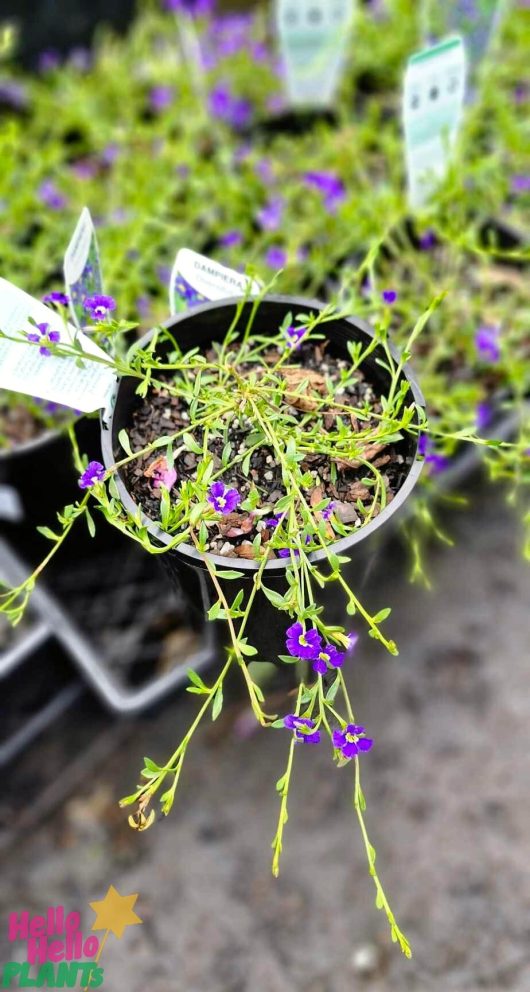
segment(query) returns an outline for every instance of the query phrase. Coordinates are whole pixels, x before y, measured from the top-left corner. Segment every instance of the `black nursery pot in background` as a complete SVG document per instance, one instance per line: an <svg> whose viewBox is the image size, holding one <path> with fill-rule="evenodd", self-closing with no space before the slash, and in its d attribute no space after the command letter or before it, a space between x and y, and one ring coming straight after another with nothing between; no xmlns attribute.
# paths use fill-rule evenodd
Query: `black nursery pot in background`
<svg viewBox="0 0 530 992"><path fill-rule="evenodd" d="M350 556L353 588L359 589L363 576L374 557L381 532L403 509L421 473L422 463L417 453L417 439L408 433L399 444L404 458L401 485L393 500L376 518L353 534L334 543L333 551ZM200 306L167 322L167 326L184 352L196 347L207 349L213 341L221 341L233 322L239 301L234 299ZM159 556L171 578L185 594L193 610L201 611L202 617L218 598L204 562L193 545L183 544ZM276 661L278 654L285 653L285 629L292 622L287 614L274 608L262 592L257 593L245 632L248 640L259 652L255 660ZM136 395L137 380L126 376L117 385L114 409L111 419L102 425L102 448L105 465L110 468L121 454L118 436L121 430L130 428L133 412L139 401ZM261 302L253 322L253 331L258 335L275 335L288 313L317 314L325 308L323 304L305 299L283 296L269 296ZM370 341L375 333L365 322L356 318L343 318L325 324L329 353L348 359L347 341ZM228 599L232 601L238 589L244 586L250 593L258 564L252 561L209 555L219 569L230 567L244 573L244 579L222 582ZM383 393L388 387L389 375L376 361L385 354L377 347L362 366L365 377ZM276 559L266 563L263 580L267 586L282 594L287 590L285 574L288 561ZM342 622L345 612L343 599L327 587L330 622ZM121 500L126 510L135 515L139 511L120 474L117 481ZM423 397L410 369L405 366L401 377L409 382L411 400L423 406ZM145 517L144 521L151 535L162 544L169 544L172 539L151 520ZM243 306L240 323L243 328L253 306L251 300ZM325 565L325 551L311 553L311 560ZM227 640L224 624L215 623L222 642ZM140 343L144 347L155 332L149 332ZM319 602L325 603L320 590L315 589ZM397 362L399 355L392 349L393 356Z"/></svg>

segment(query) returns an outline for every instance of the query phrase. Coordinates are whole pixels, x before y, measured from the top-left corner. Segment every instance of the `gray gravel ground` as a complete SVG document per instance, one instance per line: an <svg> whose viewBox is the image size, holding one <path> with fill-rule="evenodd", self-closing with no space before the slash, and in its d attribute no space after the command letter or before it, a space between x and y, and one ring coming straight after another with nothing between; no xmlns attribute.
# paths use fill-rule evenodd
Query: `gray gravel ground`
<svg viewBox="0 0 530 992"><path fill-rule="evenodd" d="M459 541L455 549L437 547L429 553L433 591L414 590L403 581L403 553L396 548L376 573L380 605L394 605L392 631L401 646L400 659L390 659L366 637L349 674L357 713L376 740L376 747L363 760L368 819L382 877L399 922L413 944L414 958L408 963L390 943L384 918L377 912L350 803L349 770L334 771L326 748L299 748L280 880L270 875L270 845L278 809L273 786L285 762L286 734L260 733L242 741L233 730L234 710L196 742L173 816L141 836L128 831L115 807L115 798L134 784L142 754L163 760L196 707L194 699L175 699L158 717L137 722L102 765L97 781L81 779L66 803L49 820L11 850L2 867L0 961L13 957L4 943L6 912L19 907L39 912L52 903L76 909L102 897L111 882L123 893L140 892L137 909L145 923L105 949L105 989L132 992L367 992L530 992L530 804L528 758L530 736L528 566L521 562L513 519L500 494L483 493L479 482L470 494L473 512L452 512L446 521ZM86 908L85 925L88 930L93 916Z"/></svg>

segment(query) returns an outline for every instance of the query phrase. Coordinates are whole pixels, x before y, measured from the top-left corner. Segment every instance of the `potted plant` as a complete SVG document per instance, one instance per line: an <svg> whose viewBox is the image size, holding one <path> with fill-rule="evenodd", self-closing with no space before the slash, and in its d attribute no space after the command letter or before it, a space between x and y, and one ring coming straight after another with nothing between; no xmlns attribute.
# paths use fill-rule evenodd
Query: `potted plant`
<svg viewBox="0 0 530 992"><path fill-rule="evenodd" d="M136 806L129 823L142 831L155 821L154 799L158 796L164 816L171 810L191 736L207 713L215 720L223 707L223 686L232 668L241 672L257 722L289 735L287 767L277 786L280 797L279 825L274 842L273 871L278 874L295 748L302 744L327 746L337 767L353 766L354 804L377 893L376 904L387 913L392 936L408 956L409 944L399 929L376 872L375 853L367 836L359 765L374 743L355 719L342 667L356 644L361 624L394 655L398 648L382 628L391 610L368 611L356 589L361 560L377 535L404 508L422 469L421 441L426 429L422 395L407 364L412 346L440 301L436 299L415 325L401 355L388 340L389 307L373 331L363 321L313 301L270 295L265 290L262 297L206 304L155 329L115 363L120 376L112 414L103 416L103 462L79 460L81 495L62 532L52 537L51 559L78 518L93 519L89 506L164 562L194 602L218 626L226 657L209 685L191 670L189 690L202 700L191 728L163 766L147 758L140 785L121 805ZM297 670L298 686L285 714L271 714L249 662L272 658ZM22 614L40 569L2 597L2 610L15 622Z"/></svg>

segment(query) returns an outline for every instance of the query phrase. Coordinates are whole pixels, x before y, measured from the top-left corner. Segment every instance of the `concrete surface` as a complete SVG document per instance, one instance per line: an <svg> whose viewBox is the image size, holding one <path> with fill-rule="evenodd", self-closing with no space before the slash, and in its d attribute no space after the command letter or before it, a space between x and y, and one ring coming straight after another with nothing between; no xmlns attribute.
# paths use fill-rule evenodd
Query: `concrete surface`
<svg viewBox="0 0 530 992"><path fill-rule="evenodd" d="M270 875L270 849L278 808L274 785L284 766L287 740L283 733L260 733L243 740L234 733L233 717L241 713L237 704L192 748L178 801L170 818L141 836L127 830L114 800L134 785L143 754L162 761L195 710L195 699L175 699L160 715L131 724L126 740L102 761L97 780L80 778L68 801L49 820L19 842L3 861L0 906L0 963L14 957L5 940L7 913L15 908L43 912L49 904L82 909L87 931L93 919L87 903L102 897L111 882L123 893L140 892L137 909L145 924L129 931L121 942L110 938L104 953L105 989L132 992L397 992L530 992L530 806L528 759L530 737L529 650L530 568L521 561L514 519L501 494L484 491L479 481L470 495L472 510L445 513L445 522L458 541L457 548L433 547L429 556L434 589L430 592L411 588L404 579L403 552L395 546L375 576L381 606L394 605L391 627L402 652L393 660L365 637L348 674L359 717L377 741L363 762L368 824L378 855L378 867L397 918L413 945L414 958L408 963L390 943L385 919L377 911L350 802L349 769L334 771L326 748L299 748L280 880ZM44 740L42 755L53 755Z"/></svg>

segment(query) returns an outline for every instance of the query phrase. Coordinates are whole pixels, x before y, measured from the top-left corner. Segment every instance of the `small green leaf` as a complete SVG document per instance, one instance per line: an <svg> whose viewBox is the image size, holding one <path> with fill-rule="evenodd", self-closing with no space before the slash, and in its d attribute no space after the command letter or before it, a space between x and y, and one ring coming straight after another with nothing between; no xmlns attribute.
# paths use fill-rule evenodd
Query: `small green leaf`
<svg viewBox="0 0 530 992"><path fill-rule="evenodd" d="M232 579L237 579L245 577L243 572L232 570L223 570L221 571L217 571L216 575L218 578L231 580Z"/></svg>
<svg viewBox="0 0 530 992"><path fill-rule="evenodd" d="M126 430L122 429L118 435L118 440L122 448L128 456L132 456L133 453L131 447L128 435Z"/></svg>
<svg viewBox="0 0 530 992"><path fill-rule="evenodd" d="M215 721L218 717L222 709L223 703L223 693L222 686L219 686L216 692L213 700L212 709L212 720Z"/></svg>

